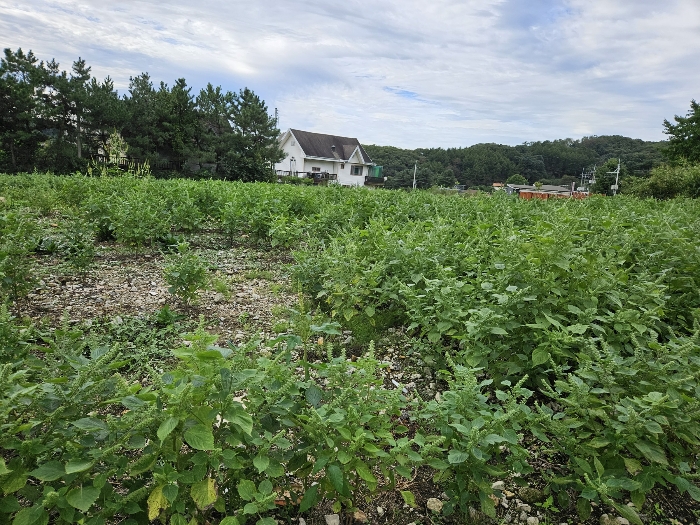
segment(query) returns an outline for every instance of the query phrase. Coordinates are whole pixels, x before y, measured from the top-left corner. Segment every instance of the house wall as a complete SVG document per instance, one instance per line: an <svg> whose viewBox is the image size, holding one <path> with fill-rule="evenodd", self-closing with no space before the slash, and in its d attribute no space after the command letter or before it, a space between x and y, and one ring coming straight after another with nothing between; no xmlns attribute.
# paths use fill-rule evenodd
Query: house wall
<svg viewBox="0 0 700 525"><path fill-rule="evenodd" d="M320 168L320 172L336 173L337 169L336 163L331 161L321 160L310 158L304 158L304 167L303 171L307 172L313 172L313 167ZM300 168L299 171L302 171Z"/></svg>
<svg viewBox="0 0 700 525"><path fill-rule="evenodd" d="M285 158L280 162L275 164L275 170L290 171L290 161L292 157L296 160L296 171L304 171L304 153L295 138L290 134L284 142L281 147L285 154Z"/></svg>
<svg viewBox="0 0 700 525"><path fill-rule="evenodd" d="M338 171L338 183L347 186L364 186L365 176L369 174L368 170L368 166L364 164L359 156L358 152L355 152L351 157L344 165L344 169ZM362 175L351 175L351 165L362 165Z"/></svg>

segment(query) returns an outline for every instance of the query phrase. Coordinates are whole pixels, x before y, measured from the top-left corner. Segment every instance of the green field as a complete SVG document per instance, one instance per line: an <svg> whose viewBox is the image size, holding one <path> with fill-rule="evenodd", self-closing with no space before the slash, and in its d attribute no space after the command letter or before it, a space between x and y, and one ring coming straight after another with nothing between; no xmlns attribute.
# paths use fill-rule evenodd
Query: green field
<svg viewBox="0 0 700 525"><path fill-rule="evenodd" d="M399 497L393 515L370 515L370 523L467 523L482 519L498 523L512 517L512 492L537 509L543 522L598 521L602 512L646 524L672 517L660 501L684 502L675 518L698 519L700 430L700 207L690 198L665 201L596 197L584 200L524 201L501 193L467 198L432 193L125 177L28 175L0 176L0 288L5 304L0 323L0 521L17 524L78 523L256 524L295 523L296 517L374 509L373 498ZM166 301L137 316L103 308L101 315L43 319L35 304L50 277L77 288L95 286L107 258L117 266L133 260L149 264L173 293ZM285 305L267 309L268 327L256 326L248 312L214 319L204 295L217 293L224 306L248 279L287 299ZM237 266L220 262L243 251L254 255ZM442 511L425 510L430 496L443 500ZM416 480L426 480L433 492L424 494ZM245 339L229 335L245 324Z"/></svg>

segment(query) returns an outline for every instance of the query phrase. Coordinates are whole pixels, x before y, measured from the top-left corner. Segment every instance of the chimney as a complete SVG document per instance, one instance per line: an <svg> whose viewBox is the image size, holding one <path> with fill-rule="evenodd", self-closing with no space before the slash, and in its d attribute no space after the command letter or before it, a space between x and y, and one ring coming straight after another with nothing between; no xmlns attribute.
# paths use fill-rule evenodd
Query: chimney
<svg viewBox="0 0 700 525"><path fill-rule="evenodd" d="M335 145L332 145L331 148L334 153L335 151Z"/></svg>

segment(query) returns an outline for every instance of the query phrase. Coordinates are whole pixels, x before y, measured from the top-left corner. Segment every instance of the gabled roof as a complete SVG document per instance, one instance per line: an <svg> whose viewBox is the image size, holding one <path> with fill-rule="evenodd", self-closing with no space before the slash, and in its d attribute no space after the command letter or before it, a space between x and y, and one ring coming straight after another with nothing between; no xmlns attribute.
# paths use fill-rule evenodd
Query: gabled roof
<svg viewBox="0 0 700 525"><path fill-rule="evenodd" d="M358 150L365 163L372 163L371 159L356 138L343 137L339 136L308 132L294 129L290 129L290 131L296 139L306 156L348 161L357 148Z"/></svg>

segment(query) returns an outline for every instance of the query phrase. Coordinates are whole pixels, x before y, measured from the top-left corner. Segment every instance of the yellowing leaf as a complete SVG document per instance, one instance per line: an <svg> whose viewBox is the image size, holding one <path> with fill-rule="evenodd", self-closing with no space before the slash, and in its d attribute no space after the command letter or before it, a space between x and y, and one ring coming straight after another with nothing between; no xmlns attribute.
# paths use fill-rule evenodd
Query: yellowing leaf
<svg viewBox="0 0 700 525"><path fill-rule="evenodd" d="M203 510L215 502L217 498L217 493L214 479L208 478L192 485L190 493L193 500L199 509Z"/></svg>
<svg viewBox="0 0 700 525"><path fill-rule="evenodd" d="M147 502L148 506L148 517L150 521L152 521L159 516L162 509L168 508L168 502L163 493L163 485L156 487L151 493L148 498Z"/></svg>

